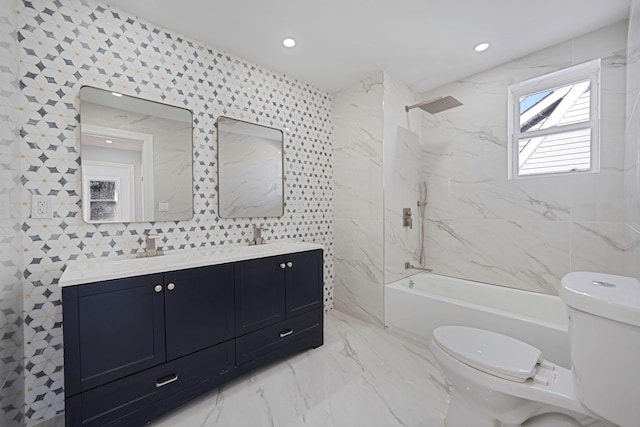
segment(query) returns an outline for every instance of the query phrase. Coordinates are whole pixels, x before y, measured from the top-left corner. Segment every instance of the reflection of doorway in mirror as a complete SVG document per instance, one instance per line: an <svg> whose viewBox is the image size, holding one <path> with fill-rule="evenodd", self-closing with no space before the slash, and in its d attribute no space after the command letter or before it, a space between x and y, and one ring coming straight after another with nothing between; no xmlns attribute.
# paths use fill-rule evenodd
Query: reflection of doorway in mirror
<svg viewBox="0 0 640 427"><path fill-rule="evenodd" d="M153 135L125 130L88 124L82 124L82 158L94 161L105 160L115 163L130 163L134 165L134 186L132 192L133 216L127 221L154 221L154 152ZM90 217L85 216L85 220Z"/></svg>
<svg viewBox="0 0 640 427"><path fill-rule="evenodd" d="M133 201L134 183L134 169L132 164L115 163L84 160L82 164L83 172L83 200L87 201L83 205L83 211L85 222L131 222L134 217L134 205Z"/></svg>

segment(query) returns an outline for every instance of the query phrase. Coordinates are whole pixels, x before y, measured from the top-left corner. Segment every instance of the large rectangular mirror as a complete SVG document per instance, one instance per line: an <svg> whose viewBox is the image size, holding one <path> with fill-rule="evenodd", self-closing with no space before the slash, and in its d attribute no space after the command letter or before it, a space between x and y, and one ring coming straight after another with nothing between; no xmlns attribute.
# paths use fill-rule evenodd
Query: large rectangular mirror
<svg viewBox="0 0 640 427"><path fill-rule="evenodd" d="M226 117L219 117L217 121L218 152L219 202L219 216L225 218L252 217L269 217L282 216L284 212L283 155L283 131Z"/></svg>
<svg viewBox="0 0 640 427"><path fill-rule="evenodd" d="M85 86L80 89L80 111L83 220L89 223L166 221L187 220L193 218L193 175L192 114L189 110L95 88Z"/></svg>

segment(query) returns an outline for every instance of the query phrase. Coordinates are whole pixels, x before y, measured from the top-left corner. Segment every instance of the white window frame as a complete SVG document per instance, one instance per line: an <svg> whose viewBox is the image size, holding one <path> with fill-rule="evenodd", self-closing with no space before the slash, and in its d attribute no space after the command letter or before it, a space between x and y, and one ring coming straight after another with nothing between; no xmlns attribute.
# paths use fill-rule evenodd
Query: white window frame
<svg viewBox="0 0 640 427"><path fill-rule="evenodd" d="M527 179L539 177L591 173L596 173L600 171L600 104L601 72L601 59L596 59L591 61L554 72L508 86L508 179ZM587 129L591 129L591 166L589 170L579 171L554 172L535 174L519 175L519 140L523 138L531 138L540 137L578 130ZM590 95L590 120L586 122L551 127L546 129L524 132L520 132L520 98L586 80L590 80L591 84Z"/></svg>

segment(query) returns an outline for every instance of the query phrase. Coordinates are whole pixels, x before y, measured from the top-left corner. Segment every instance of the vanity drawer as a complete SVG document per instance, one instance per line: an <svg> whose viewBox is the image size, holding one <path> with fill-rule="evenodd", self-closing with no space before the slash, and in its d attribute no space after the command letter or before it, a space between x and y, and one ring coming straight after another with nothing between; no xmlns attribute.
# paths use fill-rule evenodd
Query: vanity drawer
<svg viewBox="0 0 640 427"><path fill-rule="evenodd" d="M236 347L237 365L240 365L272 351L314 331L322 328L322 322L323 310L315 310L315 311L303 314L267 327L240 337L236 339Z"/></svg>
<svg viewBox="0 0 640 427"><path fill-rule="evenodd" d="M76 397L79 408L71 402L71 408L67 407L68 416L76 419L81 418L81 423L72 425L93 426L102 426L111 424L130 413L170 395L215 379L234 369L235 350L234 341L230 341L214 346L190 355L138 373L85 392ZM74 413L79 410L82 414Z"/></svg>

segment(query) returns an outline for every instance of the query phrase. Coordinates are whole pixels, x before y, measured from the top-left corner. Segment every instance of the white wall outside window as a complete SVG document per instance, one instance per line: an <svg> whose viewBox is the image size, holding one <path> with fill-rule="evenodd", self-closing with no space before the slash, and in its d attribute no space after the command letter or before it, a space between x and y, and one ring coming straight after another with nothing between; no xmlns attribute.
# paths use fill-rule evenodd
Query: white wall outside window
<svg viewBox="0 0 640 427"><path fill-rule="evenodd" d="M508 136L509 180L533 176L565 174L590 172L595 173L600 171L599 146L600 96L600 80L601 60L597 59L585 63L511 85L508 89ZM531 104L525 111L521 111L527 101ZM533 125L523 126L527 123L536 123Z"/></svg>

